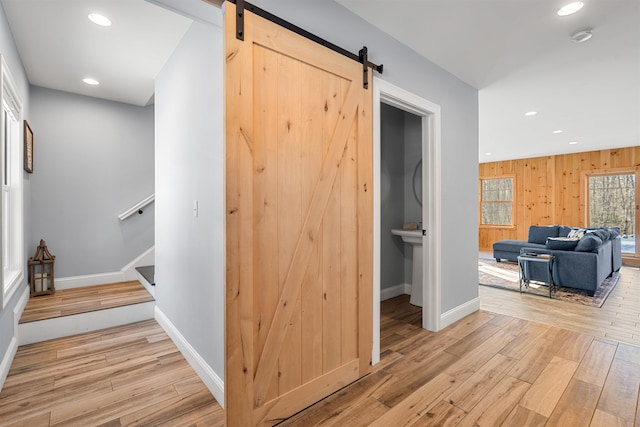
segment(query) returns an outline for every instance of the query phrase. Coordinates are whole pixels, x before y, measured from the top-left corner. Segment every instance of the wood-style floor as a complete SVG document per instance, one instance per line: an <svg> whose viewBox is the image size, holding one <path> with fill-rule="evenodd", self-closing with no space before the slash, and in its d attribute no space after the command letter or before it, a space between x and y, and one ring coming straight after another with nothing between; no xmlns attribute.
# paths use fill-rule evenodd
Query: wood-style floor
<svg viewBox="0 0 640 427"><path fill-rule="evenodd" d="M409 305L407 295L381 303L381 362L374 367L371 374L283 422L283 426L366 426L434 425L485 426L640 426L640 348L606 338L607 322L566 302L555 308L555 301L535 296L481 288L481 310L436 334L420 329L420 309ZM127 425L214 426L223 424L223 411L160 327L153 320L97 332L20 347L0 396L0 425L122 426ZM635 270L624 269L619 295L613 294L607 302L622 307L633 303L639 282ZM487 304L499 305L502 298L515 298L521 305L512 316L488 311ZM536 322L516 317L532 313L541 318ZM589 333L568 328L589 325ZM633 316L633 312L620 309L617 313Z"/></svg>
<svg viewBox="0 0 640 427"><path fill-rule="evenodd" d="M0 426L77 426L81 427L98 426L224 426L224 412L160 326L154 320L133 324L20 347L0 395Z"/></svg>
<svg viewBox="0 0 640 427"><path fill-rule="evenodd" d="M481 309L493 312L564 328L594 336L608 338L640 347L640 268L623 266L618 283L601 308L591 307L573 303L567 303L538 296L481 286L479 290L480 295Z"/></svg>
<svg viewBox="0 0 640 427"><path fill-rule="evenodd" d="M54 294L30 298L21 316L20 323L24 323L71 315L106 309L151 301L155 300L137 280L125 282L60 290L56 290Z"/></svg>
<svg viewBox="0 0 640 427"><path fill-rule="evenodd" d="M316 425L347 426L432 426L556 426L567 427L640 425L638 398L640 383L640 348L551 326L484 311L477 312L438 333L431 333L419 328L415 319L407 313L407 295L384 302L382 306L382 358L371 374L281 424L285 426L312 426Z"/></svg>

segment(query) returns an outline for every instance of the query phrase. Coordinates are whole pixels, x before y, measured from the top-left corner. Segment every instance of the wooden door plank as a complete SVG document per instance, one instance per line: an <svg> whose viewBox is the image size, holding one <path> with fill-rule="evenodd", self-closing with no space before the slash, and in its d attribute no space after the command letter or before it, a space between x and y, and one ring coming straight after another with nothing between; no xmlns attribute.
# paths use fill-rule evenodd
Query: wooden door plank
<svg viewBox="0 0 640 427"><path fill-rule="evenodd" d="M245 13L245 37L248 42L243 43L235 38L235 5L227 1L225 12L226 104L226 134L225 138L226 156L226 273L225 326L225 411L227 424L250 425L253 421L253 403L249 396L253 396L254 358L252 321L253 315L252 289L253 285L253 207L252 193L253 167L252 153L253 147L253 114L252 110L253 88L251 40L255 21L252 13Z"/></svg>
<svg viewBox="0 0 640 427"><path fill-rule="evenodd" d="M301 115L303 111L303 103L318 102L317 100L302 100L302 82L309 66L293 58L278 54L277 84L277 128L278 160L277 164L278 218L277 228L278 238L278 252L264 254L263 262L275 262L278 267L278 281L279 295L283 291L288 271L291 264L307 207L302 205L301 194L303 190L302 149L308 142L301 139L301 127L305 118ZM277 378L278 382L278 394L282 394L301 385L302 370L301 365L301 301L299 295L292 299L293 309L287 323L278 360ZM256 115L260 115L262 106L256 106ZM275 351L267 349L265 340L265 351ZM301 287L303 280L296 284ZM256 230L256 234L261 232Z"/></svg>
<svg viewBox="0 0 640 427"><path fill-rule="evenodd" d="M256 408L255 413L254 425L275 425L293 414L354 381L358 378L358 361L357 359L343 365L336 369L278 397L260 407Z"/></svg>
<svg viewBox="0 0 640 427"><path fill-rule="evenodd" d="M261 113L256 115L254 122L257 136L253 149L254 167L253 199L254 203L255 245L254 250L256 255L253 264L255 277L260 278L253 284L254 300L254 337L255 343L253 351L254 373L264 345L279 298L279 283L278 264L262 257L261 254L273 255L278 253L279 242L278 223L279 214L278 191L278 110L277 105L279 71L278 66L278 55L271 50L255 47L253 56L255 85L254 92L254 103ZM267 395L267 400L278 395L278 383L277 372L271 378L271 387Z"/></svg>
<svg viewBox="0 0 640 427"><path fill-rule="evenodd" d="M302 359L302 382L307 382L323 374L323 361L322 357L323 335L316 332L322 330L323 314L323 271L321 267L323 246L322 232L319 232L302 285L301 301L303 318L301 343ZM321 83L304 85L302 89L302 98L317 101L304 104L306 120L302 123L302 139L315 141L311 144L304 144L302 153L303 189L301 197L305 211L311 202L313 186L321 172L322 160L325 150L324 143L330 139L323 136L324 124L328 112L323 109L328 96L322 80L329 78L322 71L314 67L308 67L306 78L310 81ZM334 76L331 80L337 80Z"/></svg>
<svg viewBox="0 0 640 427"><path fill-rule="evenodd" d="M372 90L363 90L361 93L362 99L360 103L357 117L358 127L358 142L357 151L358 161L357 206L358 230L358 319L359 323L358 340L358 355L360 363L360 375L370 372L371 368L373 337L373 235L373 176L373 128L372 111L373 105ZM373 81L371 68L367 68L368 81Z"/></svg>
<svg viewBox="0 0 640 427"><path fill-rule="evenodd" d="M286 332L286 327L294 311L300 292L300 288L319 228L331 193L332 187L340 167L348 134L360 101L357 90L350 90L346 97L339 121L336 125L329 149L323 163L321 175L315 187L313 197L302 228L286 277L279 302L260 358L255 376L254 394L255 398L254 404L256 408L263 404L269 386L268 379L272 376L275 369L280 351Z"/></svg>

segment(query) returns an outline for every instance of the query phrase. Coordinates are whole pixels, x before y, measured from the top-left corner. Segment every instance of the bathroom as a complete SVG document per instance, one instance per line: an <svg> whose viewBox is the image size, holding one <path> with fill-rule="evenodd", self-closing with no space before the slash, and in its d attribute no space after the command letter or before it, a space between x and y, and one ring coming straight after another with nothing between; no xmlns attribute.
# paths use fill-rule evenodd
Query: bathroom
<svg viewBox="0 0 640 427"><path fill-rule="evenodd" d="M382 301L403 294L411 294L413 267L414 245L403 242L401 236L392 234L392 229L413 228L422 229L422 135L422 121L421 117L386 104L382 103L380 114L381 119L380 140L380 256L380 296ZM410 303L421 306L422 302L417 302L414 297Z"/></svg>

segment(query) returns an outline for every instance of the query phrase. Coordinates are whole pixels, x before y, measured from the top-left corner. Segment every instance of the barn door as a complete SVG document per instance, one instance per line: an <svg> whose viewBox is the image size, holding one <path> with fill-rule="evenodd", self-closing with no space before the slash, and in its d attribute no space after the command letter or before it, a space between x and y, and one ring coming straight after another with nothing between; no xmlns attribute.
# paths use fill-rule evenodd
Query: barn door
<svg viewBox="0 0 640 427"><path fill-rule="evenodd" d="M226 80L226 329L225 405L228 426L272 425L366 374L370 368L372 337L372 91L363 88L363 66L245 10L244 41L236 39L235 5L227 1L225 14Z"/></svg>

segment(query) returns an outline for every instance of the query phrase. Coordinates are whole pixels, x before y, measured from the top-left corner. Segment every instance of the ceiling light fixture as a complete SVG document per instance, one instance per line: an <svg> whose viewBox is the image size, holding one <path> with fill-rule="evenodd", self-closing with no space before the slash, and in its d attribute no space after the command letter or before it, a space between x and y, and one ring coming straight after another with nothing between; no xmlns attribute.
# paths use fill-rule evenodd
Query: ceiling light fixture
<svg viewBox="0 0 640 427"><path fill-rule="evenodd" d="M559 134L563 132L562 130L555 130L551 133L555 134Z"/></svg>
<svg viewBox="0 0 640 427"><path fill-rule="evenodd" d="M90 78L84 78L83 81L85 84L95 86L101 84L96 79Z"/></svg>
<svg viewBox="0 0 640 427"><path fill-rule="evenodd" d="M535 111L529 111L524 114L526 116L533 116L537 114L537 112Z"/></svg>
<svg viewBox="0 0 640 427"><path fill-rule="evenodd" d="M564 6L557 11L558 16L567 16L577 12L578 11L585 5L582 1L577 1L568 4Z"/></svg>
<svg viewBox="0 0 640 427"><path fill-rule="evenodd" d="M581 30L571 35L571 40L575 43L581 43L586 41L590 39L593 35L592 30Z"/></svg>
<svg viewBox="0 0 640 427"><path fill-rule="evenodd" d="M106 27L111 26L111 20L105 16L100 14L94 13L92 13L88 15L89 20L98 25Z"/></svg>
<svg viewBox="0 0 640 427"><path fill-rule="evenodd" d="M568 145L575 145L579 143L576 141L572 141L568 143L570 144Z"/></svg>

